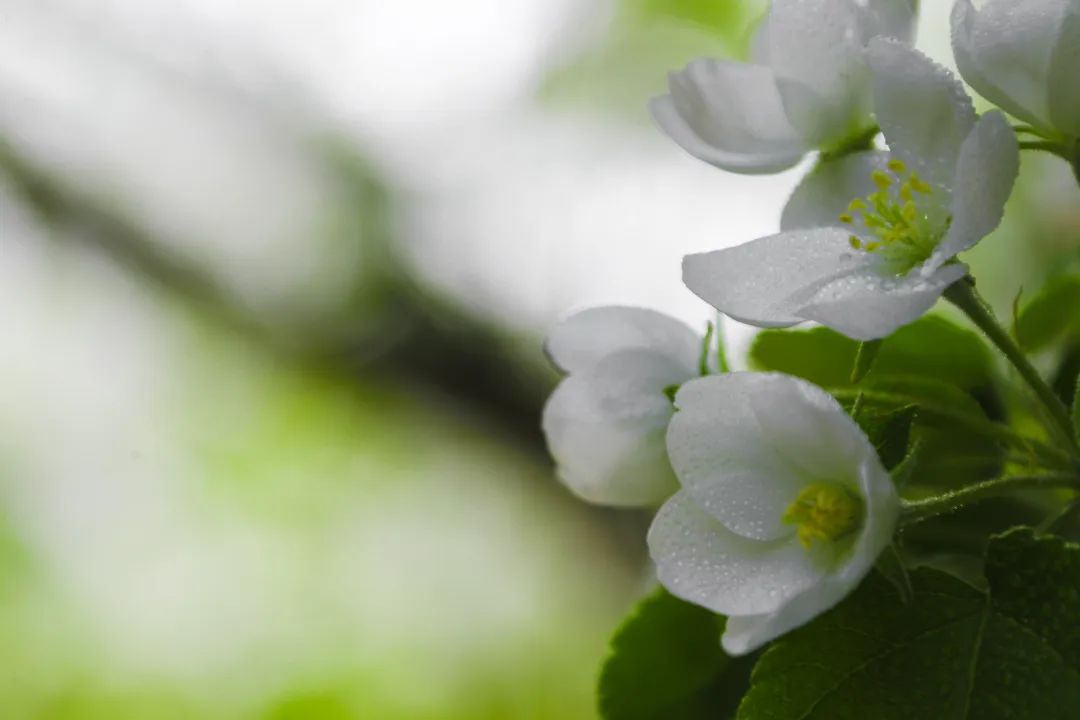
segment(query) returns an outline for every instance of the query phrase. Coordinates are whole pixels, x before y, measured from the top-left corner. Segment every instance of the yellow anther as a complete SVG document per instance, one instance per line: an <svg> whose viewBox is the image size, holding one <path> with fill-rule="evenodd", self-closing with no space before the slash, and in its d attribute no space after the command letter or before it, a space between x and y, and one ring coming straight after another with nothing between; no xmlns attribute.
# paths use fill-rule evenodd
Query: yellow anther
<svg viewBox="0 0 1080 720"><path fill-rule="evenodd" d="M893 178L887 173L881 170L875 170L871 176L874 183L879 189L884 190L891 186L893 182Z"/></svg>
<svg viewBox="0 0 1080 720"><path fill-rule="evenodd" d="M849 235L849 242L850 246L854 249L861 249L862 245L861 241L858 237L854 235Z"/></svg>
<svg viewBox="0 0 1080 720"><path fill-rule="evenodd" d="M906 201L910 201L913 199L911 181L910 183L910 179L901 185L899 192L900 198Z"/></svg>
<svg viewBox="0 0 1080 720"><path fill-rule="evenodd" d="M841 223L849 224L853 223L853 217L849 214L845 213L838 216Z"/></svg>
<svg viewBox="0 0 1080 720"><path fill-rule="evenodd" d="M864 510L863 501L854 491L838 483L814 483L804 488L784 513L782 519L784 523L796 525L796 534L801 544L808 550L813 540L834 541L856 530L862 521Z"/></svg>
<svg viewBox="0 0 1080 720"><path fill-rule="evenodd" d="M914 173L912 173L909 180L913 189L918 193L926 195L932 193L932 186L920 178Z"/></svg>
<svg viewBox="0 0 1080 720"><path fill-rule="evenodd" d="M847 209L849 213L855 213L866 209L866 205L863 199L857 198L850 202Z"/></svg>
<svg viewBox="0 0 1080 720"><path fill-rule="evenodd" d="M906 166L903 161L897 158L892 158L887 163L888 169L898 174L906 173Z"/></svg>
<svg viewBox="0 0 1080 720"><path fill-rule="evenodd" d="M872 252L878 249L882 246L881 242L874 241L866 244L864 249L869 252Z"/></svg>
<svg viewBox="0 0 1080 720"><path fill-rule="evenodd" d="M901 213L903 219L909 223L913 223L917 219L918 211L914 202L908 201L902 206Z"/></svg>

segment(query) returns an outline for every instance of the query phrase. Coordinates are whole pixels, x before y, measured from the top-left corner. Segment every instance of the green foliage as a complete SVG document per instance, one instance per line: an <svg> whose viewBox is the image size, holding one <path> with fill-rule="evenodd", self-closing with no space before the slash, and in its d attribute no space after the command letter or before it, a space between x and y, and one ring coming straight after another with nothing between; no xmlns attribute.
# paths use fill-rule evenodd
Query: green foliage
<svg viewBox="0 0 1080 720"><path fill-rule="evenodd" d="M1035 352L1046 348L1066 336L1075 337L1080 336L1080 275L1064 275L1052 279L1023 307L1016 319L1013 333L1022 348L1029 352Z"/></svg>
<svg viewBox="0 0 1080 720"><path fill-rule="evenodd" d="M722 650L719 642L724 620L708 611L675 598L661 588L643 600L616 632L611 643L611 652L602 669L599 684L599 711L604 720L694 720L701 717L719 720L733 717L735 708L746 688L752 660L731 659Z"/></svg>
<svg viewBox="0 0 1080 720"><path fill-rule="evenodd" d="M900 329L884 341L878 351L868 378L897 374L928 377L968 390L989 384L993 364L987 347L977 334L938 316L927 316ZM851 384L851 376L860 344L828 328L819 327L806 330L765 330L757 336L750 350L749 361L752 368L758 370L774 370L802 377L823 387L843 387Z"/></svg>
<svg viewBox="0 0 1080 720"><path fill-rule="evenodd" d="M1080 712L1080 633L1076 621L1080 611L1080 548L1056 538L1035 539L1029 530L1017 530L993 540L987 551L988 595L942 572L925 569L913 573L914 599L905 605L888 582L874 573L838 607L776 642L763 656L753 672L751 688L738 711L739 720L842 720L930 718L937 720L1028 718L1046 720L1076 718Z"/></svg>
<svg viewBox="0 0 1080 720"><path fill-rule="evenodd" d="M913 423L917 415L918 405L910 404L898 406L877 404L869 405L864 402L855 419L877 450L884 467L891 470L903 461L908 453Z"/></svg>

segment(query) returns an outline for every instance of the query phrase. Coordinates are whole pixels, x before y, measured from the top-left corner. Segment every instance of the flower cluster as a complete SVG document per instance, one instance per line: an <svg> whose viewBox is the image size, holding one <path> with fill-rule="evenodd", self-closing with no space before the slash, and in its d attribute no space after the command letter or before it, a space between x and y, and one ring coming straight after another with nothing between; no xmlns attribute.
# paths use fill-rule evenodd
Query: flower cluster
<svg viewBox="0 0 1080 720"><path fill-rule="evenodd" d="M789 168L816 151L816 162L785 205L778 234L683 259L683 281L693 293L731 320L763 328L782 328L813 321L863 344L869 355L878 342L921 317L945 294L979 323L981 309L971 302L969 268L957 257L998 228L1019 171L1020 148L1049 150L1077 166L1080 117L1080 3L1075 0L986 0L978 10L970 0L957 0L952 16L954 54L963 79L997 108L979 114L959 79L913 47L917 0L774 0L753 44L750 63L700 58L669 77L669 93L652 101L651 111L660 128L691 155L726 171L763 174ZM550 357L567 375L546 406L542 425L562 479L580 497L599 504L658 508L647 538L659 582L676 596L727 616L722 646L731 655L749 653L837 604L858 585L893 541L904 507L896 483L849 407L806 380L772 372L729 372L708 339L665 315L642 309L613 306L575 314L554 330L547 345ZM1076 431L1044 394L1036 373L1003 348L1048 407L1059 431Z"/></svg>

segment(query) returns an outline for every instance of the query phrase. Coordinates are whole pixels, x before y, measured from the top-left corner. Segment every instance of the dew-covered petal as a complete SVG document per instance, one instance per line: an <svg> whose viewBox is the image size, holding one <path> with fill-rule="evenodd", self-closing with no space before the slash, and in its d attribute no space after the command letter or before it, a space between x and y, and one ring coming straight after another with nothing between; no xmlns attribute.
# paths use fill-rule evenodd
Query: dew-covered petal
<svg viewBox="0 0 1080 720"><path fill-rule="evenodd" d="M748 615L733 615L728 617L722 641L723 646L728 655L736 656L752 652L766 643L805 623L834 606L855 589L872 567L881 553L891 543L899 512L899 500L890 477L875 456L868 459L860 471L860 480L866 511L860 534L850 552L841 565L824 574L820 582L806 589L774 612Z"/></svg>
<svg viewBox="0 0 1080 720"><path fill-rule="evenodd" d="M980 57L980 50L976 42L976 24L978 17L978 12L969 0L956 0L951 14L951 43L958 70L965 81L977 92L985 98L1014 116L1034 125L1046 127L1047 123L1045 118L1038 117L1012 97L996 81L995 76L984 70Z"/></svg>
<svg viewBox="0 0 1080 720"><path fill-rule="evenodd" d="M1049 112L1054 128L1074 138L1080 137L1080 64L1080 3L1073 1L1063 21L1058 39L1051 56L1047 90L1049 98Z"/></svg>
<svg viewBox="0 0 1080 720"><path fill-rule="evenodd" d="M986 0L977 11L970 0L958 0L953 12L953 44L959 70L976 91L1009 112L1038 126L1047 127L1049 118L1046 80L1051 61L1050 56L1060 32L1065 12L1069 3L1063 0Z"/></svg>
<svg viewBox="0 0 1080 720"><path fill-rule="evenodd" d="M889 276L872 269L837 280L822 287L799 308L798 312L802 317L819 322L855 340L865 341L884 338L900 327L917 319L932 307L947 287L967 273L967 267L959 263L946 265L925 276L919 267L902 277Z"/></svg>
<svg viewBox="0 0 1080 720"><path fill-rule="evenodd" d="M608 306L588 309L572 315L561 322L553 329L546 342L546 350L553 363L565 372L576 372L591 367L607 355L626 349L649 349L667 355L686 368L687 377L693 374L700 350L701 338L683 323L667 315L645 308L619 306Z"/></svg>
<svg viewBox="0 0 1080 720"><path fill-rule="evenodd" d="M690 154L718 167L742 173L759 173L774 172L791 167L802 157L806 148L787 119L771 69L766 66L700 58L689 63L683 71L669 74L669 94L655 99L650 104L652 115L663 130Z"/></svg>
<svg viewBox="0 0 1080 720"><path fill-rule="evenodd" d="M874 170L886 170L888 153L880 151L867 151L847 155L833 159L822 159L797 187L789 199L782 213L781 229L785 231L816 228L839 224L838 217L845 212L852 200L862 198L876 190L871 177Z"/></svg>
<svg viewBox="0 0 1080 720"><path fill-rule="evenodd" d="M734 533L698 506L688 493L680 491L664 504L655 518L648 534L648 545L661 584L677 597L726 615L740 615L772 612L819 581L824 571L821 565L792 538L769 541L752 540Z"/></svg>
<svg viewBox="0 0 1080 720"><path fill-rule="evenodd" d="M947 70L916 50L893 40L879 38L871 41L868 47L868 59L874 74L874 106L878 121L892 153L925 179L945 188L951 187L956 162L961 146L974 124L976 117L971 102L959 81Z"/></svg>
<svg viewBox="0 0 1080 720"><path fill-rule="evenodd" d="M1015 134L1005 116L1000 111L993 111L981 117L961 148L952 197L952 222L946 235L927 264L928 269L936 269L960 252L969 249L998 226L1004 214L1005 204L1010 195L1019 170L1019 150Z"/></svg>
<svg viewBox="0 0 1080 720"><path fill-rule="evenodd" d="M822 479L850 485L857 493L857 469L874 450L836 401L809 383L781 374L740 372L694 379L681 387L675 402L678 411L668 427L668 455L683 488L699 505L735 533L760 541L790 536L794 528L781 520L787 509L805 487Z"/></svg>
<svg viewBox="0 0 1080 720"><path fill-rule="evenodd" d="M617 506L646 506L659 504L678 488L667 456L665 442L666 430L674 409L663 389L686 381L690 376L684 367L665 354L639 349L630 349L614 353L563 380L549 399L544 409L542 427L561 479L574 493L591 502Z"/></svg>
<svg viewBox="0 0 1080 720"><path fill-rule="evenodd" d="M784 327L808 319L797 312L819 288L835 280L861 271L876 260L851 250L848 231L838 228L816 228L786 232L752 241L736 247L684 257L683 280L689 289L718 310L738 321L762 327Z"/></svg>
<svg viewBox="0 0 1080 720"><path fill-rule="evenodd" d="M769 28L770 58L788 117L810 146L827 146L858 132L860 125L866 124L870 113L867 70L862 56L863 44L860 35L860 18L855 3L830 0L775 0L772 5Z"/></svg>

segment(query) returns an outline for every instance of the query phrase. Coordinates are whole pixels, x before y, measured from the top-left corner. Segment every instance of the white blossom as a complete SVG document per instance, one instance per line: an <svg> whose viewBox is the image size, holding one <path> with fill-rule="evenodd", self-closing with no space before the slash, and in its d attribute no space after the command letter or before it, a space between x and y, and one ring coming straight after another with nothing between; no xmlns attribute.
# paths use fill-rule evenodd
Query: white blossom
<svg viewBox="0 0 1080 720"><path fill-rule="evenodd" d="M629 307L604 307L583 311L565 320L552 331L546 346L551 360L569 376L560 383L544 408L542 424L550 452L556 461L560 478L576 494L592 503L619 506L657 506L678 489L665 449L665 433L673 411L670 393L681 384L698 375L702 339L683 323L655 311Z"/></svg>
<svg viewBox="0 0 1080 720"><path fill-rule="evenodd" d="M860 341L880 338L916 319L932 306L948 286L965 275L967 267L953 258L998 227L1018 171L1018 144L1006 117L996 110L977 119L970 100L954 76L922 54L896 41L880 38L871 41L866 53L873 75L875 113L891 152L867 151L824 163L797 189L784 214L781 233L728 249L685 257L683 269L686 286L722 312L742 322L765 327L782 327L815 320Z"/></svg>
<svg viewBox="0 0 1080 720"><path fill-rule="evenodd" d="M653 99L650 110L660 127L690 154L719 167L741 173L775 172L793 166L812 149L835 150L873 132L869 73L862 51L872 37L884 35L910 42L914 34L915 8L914 0L776 0L753 45L751 63L705 58L694 59L683 71L669 75L669 94Z"/></svg>
<svg viewBox="0 0 1080 720"><path fill-rule="evenodd" d="M957 0L952 13L952 44L958 68L964 79L979 93L1014 116L1028 122L1048 137L1075 143L1080 136L1080 82L1077 77L1080 67L1080 0L986 0L978 10L970 0Z"/></svg>
<svg viewBox="0 0 1080 720"><path fill-rule="evenodd" d="M669 456L682 487L658 512L647 538L660 582L675 595L728 617L722 644L730 655L744 654L802 624L836 604L859 584L891 539L899 513L899 501L891 479L866 436L830 395L805 381L781 374L742 372L696 379L684 385L676 396L677 411L667 433Z"/></svg>

